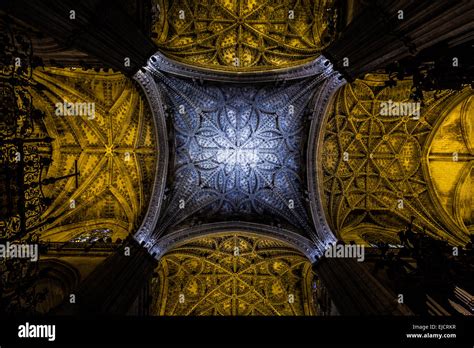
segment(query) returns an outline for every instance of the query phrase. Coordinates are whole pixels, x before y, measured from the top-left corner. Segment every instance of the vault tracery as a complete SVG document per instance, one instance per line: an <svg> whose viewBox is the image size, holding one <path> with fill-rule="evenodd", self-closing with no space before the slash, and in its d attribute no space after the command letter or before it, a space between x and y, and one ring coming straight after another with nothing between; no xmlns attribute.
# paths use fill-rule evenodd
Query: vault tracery
<svg viewBox="0 0 474 348"><path fill-rule="evenodd" d="M163 240L172 245L173 231L181 231L184 236L187 230L226 222L242 226L256 222L267 227L270 235L285 235L286 230L296 235L282 238L302 247L312 261L325 249L322 245L331 239L331 232L326 228L322 231L316 230L313 225L315 212L311 223L308 193L305 189L305 162L306 140L314 110L324 108L332 92L342 79L338 74L334 74L331 63L322 56L312 62L282 71L242 72L237 80L232 73L191 67L169 59L157 52L134 77L142 86L151 105L163 146L169 146L170 150L160 161L168 164L159 189L153 194L152 204L159 212L158 222L142 225L134 237L156 257L163 255Z"/></svg>
<svg viewBox="0 0 474 348"><path fill-rule="evenodd" d="M247 217L264 213L281 218L310 235L312 230L305 204L302 200L304 183L301 177L304 148L303 135L305 131L304 113L312 91L319 81L313 78L292 83L280 88L266 86L232 85L222 86L199 84L158 73L156 80L166 93L175 140L174 182L166 200L166 206L160 219L158 235L188 217L197 214L220 217L226 219Z"/></svg>
<svg viewBox="0 0 474 348"><path fill-rule="evenodd" d="M447 108L437 125L436 132L431 138L427 155L427 168L431 181L431 194L441 207L440 214L445 219L456 225L466 234L472 233L474 219L472 195L474 158L474 148L472 143L473 135L474 98L470 92L466 91L454 101L452 109Z"/></svg>
<svg viewBox="0 0 474 348"><path fill-rule="evenodd" d="M312 276L311 265L306 258L283 243L240 233L227 233L219 235L203 237L188 242L169 251L161 260L157 270L158 280L153 287L154 301L152 307L155 315L315 315L311 297L311 284Z"/></svg>
<svg viewBox="0 0 474 348"><path fill-rule="evenodd" d="M155 16L154 29L156 36L155 40L161 51L173 58L190 64L210 67L214 69L241 70L258 70L296 65L315 58L320 54L321 50L330 43L334 32L334 25L338 14L332 0L314 1L300 1L290 0L270 1L244 0L232 1L226 0L198 1L180 0L176 1L156 0L158 11Z"/></svg>
<svg viewBox="0 0 474 348"><path fill-rule="evenodd" d="M340 89L331 108L324 132L324 140L319 156L323 182L325 213L333 230L343 237L362 224L368 224L386 231L387 226L399 231L412 216L416 216L416 224L427 227L432 233L457 242L464 237L457 231L451 231L440 219L429 193L429 182L423 167L424 158L429 134L432 133L440 112L454 92L444 91L440 94L426 93L424 103L421 107L420 118L415 115L381 115L381 103L393 102L410 102L410 81L402 81L396 87L390 88L384 86L384 75L367 75L365 80L358 80Z"/></svg>
<svg viewBox="0 0 474 348"><path fill-rule="evenodd" d="M153 185L156 162L156 143L154 127L146 104L128 80L120 74L82 72L70 70L49 68L44 70L35 70L34 79L45 87L43 91L33 90L36 106L45 112L48 131L53 139L53 162L45 176L60 177L74 172L76 164L79 178L77 188L74 177L45 186L43 191L54 200L42 217L43 224L37 227L36 232L40 231L43 238L58 240L70 240L94 230L109 229L113 231L114 238L123 237L133 230L147 206L151 193L144 187ZM94 115L62 116L56 114L57 103L94 103Z"/></svg>

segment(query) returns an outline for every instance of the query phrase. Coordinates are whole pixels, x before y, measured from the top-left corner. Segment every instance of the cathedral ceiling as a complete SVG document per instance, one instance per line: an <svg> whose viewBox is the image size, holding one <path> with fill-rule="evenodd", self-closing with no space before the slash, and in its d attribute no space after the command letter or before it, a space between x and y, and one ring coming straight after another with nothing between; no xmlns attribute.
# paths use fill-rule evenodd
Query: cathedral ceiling
<svg viewBox="0 0 474 348"><path fill-rule="evenodd" d="M473 199L474 173L474 94L472 93L462 98L451 110L447 109L440 121L436 131L432 138L428 152L428 167L429 175L432 180L432 193L443 209L441 212L443 217L455 224L467 234L474 234L474 203Z"/></svg>
<svg viewBox="0 0 474 348"><path fill-rule="evenodd" d="M229 233L224 235L206 236L189 242L170 251L161 259L157 271L158 276L153 283L152 291L153 301L152 309L154 315L294 315L314 315L311 293L312 272L310 262L302 255L280 242L240 233Z"/></svg>
<svg viewBox="0 0 474 348"><path fill-rule="evenodd" d="M305 183L305 152L308 129L308 104L318 80L314 78L305 79L278 87L271 85L261 85L196 83L161 73L156 73L156 82L165 92L165 102L168 107L169 123L169 137L173 143L168 185L163 212L160 217L157 234L162 235L180 223L224 221L252 221L270 225L282 223L310 238L314 232L308 207L304 199Z"/></svg>
<svg viewBox="0 0 474 348"><path fill-rule="evenodd" d="M425 93L425 99L421 107L419 119L416 115L381 115L381 103L392 102L414 102L410 98L412 81L400 81L395 87L384 87L385 75L367 75L364 80L358 80L341 88L336 95L325 124L322 145L317 156L322 183L325 214L332 229L340 238L362 242L390 241L396 244L398 239L396 233L405 227L411 216L415 216L415 224L420 229L425 227L429 233L456 243L465 242L467 238L467 226L472 224L471 178L472 158L472 116L472 98L460 103L445 117L453 101L463 98L469 91L459 94L452 91L433 92ZM459 161L455 162L452 154L455 150L459 152ZM433 186L439 198L434 198ZM447 214L455 217L448 220ZM452 204L457 200L459 204Z"/></svg>
<svg viewBox="0 0 474 348"><path fill-rule="evenodd" d="M43 179L63 177L78 172L78 180L73 176L50 183L42 183L42 194L51 200L51 204L43 211L37 222L27 227L31 231L40 232L42 239L57 241L65 241L70 240L85 241L96 235L110 236L114 239L124 237L135 230L147 208L150 197L149 187L153 184L156 165L156 143L154 126L148 106L129 79L118 73L107 73L85 72L77 70L48 68L35 70L33 77L36 83L45 87L41 89L31 88L35 107L45 113L45 124L48 135L53 139L51 153L52 163L42 171ZM56 104L73 103L94 103L93 113L84 115L58 115Z"/></svg>
<svg viewBox="0 0 474 348"><path fill-rule="evenodd" d="M155 41L160 50L171 58L190 64L209 68L236 71L245 71L271 69L297 65L315 59L331 41L337 14L334 8L334 0L313 1L309 0L155 0L157 11L154 22Z"/></svg>
<svg viewBox="0 0 474 348"><path fill-rule="evenodd" d="M150 201L158 160L169 154L168 176L163 175L164 196L156 195L154 205L162 207L154 237L185 227L201 223L232 220L254 222L291 229L313 240L317 240L306 196L306 154L310 112L317 108L309 102L320 82L317 76L295 79L292 70L274 83L242 83L235 73L236 83L218 83L194 76L189 65L208 68L196 71L227 73L234 71L256 76L258 71L292 67L315 60L330 42L338 14L334 1L288 0L271 1L241 0L155 0L154 31L158 49L169 57L183 63L178 74L156 68L154 81L161 90L165 112L153 116L165 118L170 149L160 158L156 149L162 139L156 139L151 112L131 81L120 74L49 68L34 70L33 80L44 89L30 88L34 106L47 116L37 135L54 138L50 145L42 144L40 151L51 155L53 161L41 173L46 178L69 177L42 185L40 194L50 200L27 221L27 230L41 232L42 238L54 240L86 240L97 231L122 237L138 229ZM410 102L412 81L402 81L392 88L385 87L386 76L373 74L340 88L324 122L321 144L314 156L320 181L325 215L332 230L343 239L362 241L388 240L397 243L396 233L414 216L416 225L455 243L464 242L472 227L472 112L472 97L448 91L426 93L420 117L380 115L381 101ZM95 104L94 116L55 116L55 104L65 102ZM18 226L14 218L6 223L11 235Z"/></svg>

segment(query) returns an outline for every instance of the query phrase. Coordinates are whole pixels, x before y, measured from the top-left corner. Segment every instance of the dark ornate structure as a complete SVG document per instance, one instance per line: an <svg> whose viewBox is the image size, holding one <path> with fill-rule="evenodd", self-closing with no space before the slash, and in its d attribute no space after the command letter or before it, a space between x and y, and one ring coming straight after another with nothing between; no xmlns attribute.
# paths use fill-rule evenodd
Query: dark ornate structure
<svg viewBox="0 0 474 348"><path fill-rule="evenodd" d="M353 1L204 1L37 1L13 0L1 6L2 44L0 143L1 209L0 240L32 241L32 235L40 239L47 272L35 267L25 283L11 272L0 284L0 304L22 301L29 312L134 314L147 315L197 314L444 315L472 312L472 280L462 274L472 273L472 243L473 223L470 190L473 158L472 129L468 120L472 113L472 1L365 1L360 5ZM325 254L335 243L368 247L365 261ZM94 114L67 117L56 111L58 102L94 105ZM415 104L419 113L382 114L382 103ZM28 299L18 299L19 289L27 289ZM51 287L50 297L33 289ZM2 268L21 267L5 263Z"/></svg>

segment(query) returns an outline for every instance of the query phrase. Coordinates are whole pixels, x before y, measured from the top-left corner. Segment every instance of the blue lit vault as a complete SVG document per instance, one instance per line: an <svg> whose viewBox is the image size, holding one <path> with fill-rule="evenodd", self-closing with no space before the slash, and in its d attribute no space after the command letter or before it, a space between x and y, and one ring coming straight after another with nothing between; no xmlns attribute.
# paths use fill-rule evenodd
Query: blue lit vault
<svg viewBox="0 0 474 348"><path fill-rule="evenodd" d="M305 140L308 129L308 113L307 106L317 81L307 78L278 87L273 84L239 84L200 82L155 72L155 80L163 94L163 100L167 110L169 138L173 140L172 153L166 197L158 228L163 232L173 226L187 223L237 220L252 221L268 224L284 224L300 232L311 231L309 215L304 198L304 186Z"/></svg>

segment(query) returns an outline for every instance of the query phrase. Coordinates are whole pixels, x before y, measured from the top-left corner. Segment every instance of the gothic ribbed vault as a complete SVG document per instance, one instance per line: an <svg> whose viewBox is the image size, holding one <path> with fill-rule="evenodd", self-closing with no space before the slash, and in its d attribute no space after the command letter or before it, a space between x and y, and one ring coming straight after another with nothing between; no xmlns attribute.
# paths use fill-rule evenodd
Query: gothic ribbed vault
<svg viewBox="0 0 474 348"><path fill-rule="evenodd" d="M297 65L316 58L320 53L332 40L335 33L335 25L338 14L333 0L311 1L283 0L244 0L155 0L157 7L154 24L155 40L160 50L171 58L193 65L217 69L236 71L258 71Z"/></svg>
<svg viewBox="0 0 474 348"><path fill-rule="evenodd" d="M302 231L310 231L308 213L303 198L304 192L304 140L306 132L305 109L310 97L314 81L305 80L280 88L266 86L232 85L215 86L208 84L197 86L187 80L161 76L157 82L166 92L174 140L174 162L171 170L172 186L167 196L166 207L160 221L160 230L191 216L203 219L207 216L215 219L246 220L264 215L263 223L273 223L271 216L279 217Z"/></svg>
<svg viewBox="0 0 474 348"><path fill-rule="evenodd" d="M325 213L332 230L342 239L372 244L382 242L399 243L397 233L405 227L411 217L415 217L415 226L427 228L427 233L458 243L467 241L468 230L464 220L469 224L472 209L466 198L467 192L462 190L463 185L469 178L472 161L472 150L468 142L470 129L468 118L470 101L459 102L471 94L469 87L461 93L452 91L426 92L418 119L415 115L380 115L381 102L410 102L412 80L401 81L394 87L386 87L387 76L379 74L368 74L365 78L346 85L338 91L324 122L323 141L320 152L316 154L320 169ZM453 210L452 201L458 199L460 204ZM459 152L459 159L453 160L453 152ZM446 216L454 212L456 222ZM441 209L436 194L446 208ZM455 186L454 182L459 182L459 188Z"/></svg>
<svg viewBox="0 0 474 348"><path fill-rule="evenodd" d="M151 103L156 123L160 125L162 134L168 138L169 154L166 187L154 193L161 207L156 227L152 232L147 225L138 232L137 238L151 248L159 239L175 230L206 223L232 221L255 222L268 226L288 229L316 243L325 241L315 232L311 208L308 203L306 177L306 143L313 113L314 96L316 91L325 96L327 85L320 87L321 82L332 74L332 66L322 57L306 65L288 70L259 75L248 74L237 78L231 73L226 72L214 73L195 69L172 61L157 53L150 60L147 67L136 76L146 92ZM266 82L267 78L282 80L280 84ZM195 78L180 77L187 74Z"/></svg>
<svg viewBox="0 0 474 348"><path fill-rule="evenodd" d="M0 201L0 242L39 244L41 263L25 258L0 257L0 313L211 315L455 314L472 312L473 199L472 190L474 172L472 62L473 1L427 0L354 1L328 0L98 0L76 1L7 0L0 3ZM420 114L397 112L384 116L382 103L419 103ZM325 253L335 241L349 242L343 253ZM86 104L87 112L64 112L66 103L77 109Z"/></svg>
<svg viewBox="0 0 474 348"><path fill-rule="evenodd" d="M247 234L229 232L222 235L204 236L174 248L164 255L156 271L157 275L152 284L152 314L157 315L290 315L314 315L314 307L312 295L312 282L313 276L310 262L302 255L283 243Z"/></svg>
<svg viewBox="0 0 474 348"><path fill-rule="evenodd" d="M78 181L73 176L42 187L43 194L51 200L51 204L42 213L36 225L28 226L31 231L39 232L42 239L54 241L66 241L70 240L85 241L108 237L115 239L125 237L134 230L142 220L152 193L146 188L153 184L157 161L156 137L152 118L147 104L138 92L135 86L120 73L108 73L82 72L78 70L48 68L35 70L33 77L38 84L43 85L42 89L31 88L35 107L44 112L47 135L53 138L52 149L52 163L43 173L43 178L55 178L76 173L75 162L77 163ZM64 101L82 103L95 102L94 115L61 116L56 114L55 105Z"/></svg>

